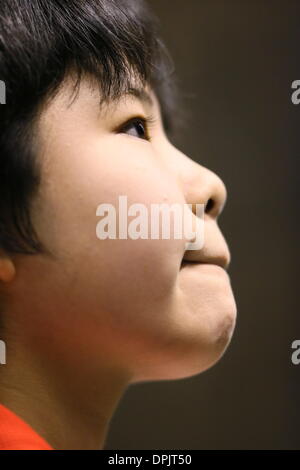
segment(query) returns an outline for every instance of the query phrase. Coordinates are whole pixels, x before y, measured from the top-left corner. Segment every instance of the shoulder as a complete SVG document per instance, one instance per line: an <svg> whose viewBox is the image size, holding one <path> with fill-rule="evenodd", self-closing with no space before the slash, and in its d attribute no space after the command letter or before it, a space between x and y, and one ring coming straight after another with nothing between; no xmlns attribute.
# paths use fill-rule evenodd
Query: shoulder
<svg viewBox="0 0 300 470"><path fill-rule="evenodd" d="M22 419L4 405L0 404L0 450L54 450L42 437L37 434L38 433Z"/></svg>

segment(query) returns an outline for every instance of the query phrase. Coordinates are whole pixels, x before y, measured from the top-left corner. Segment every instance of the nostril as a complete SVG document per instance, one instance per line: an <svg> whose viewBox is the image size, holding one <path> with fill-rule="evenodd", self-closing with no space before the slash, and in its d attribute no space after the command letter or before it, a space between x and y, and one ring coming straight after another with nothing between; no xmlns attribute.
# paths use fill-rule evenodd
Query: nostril
<svg viewBox="0 0 300 470"><path fill-rule="evenodd" d="M215 204L214 200L211 197L207 202L205 208L205 212L207 213L211 211Z"/></svg>

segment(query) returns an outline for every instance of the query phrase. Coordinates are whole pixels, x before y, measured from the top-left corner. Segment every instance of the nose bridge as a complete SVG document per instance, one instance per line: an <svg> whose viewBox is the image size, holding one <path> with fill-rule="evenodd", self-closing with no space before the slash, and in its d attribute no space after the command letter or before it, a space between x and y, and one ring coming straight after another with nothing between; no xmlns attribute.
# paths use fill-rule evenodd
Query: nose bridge
<svg viewBox="0 0 300 470"><path fill-rule="evenodd" d="M227 192L225 184L219 176L214 172L196 162L176 148L172 146L173 148L170 155L173 169L175 169L177 180L184 194L186 204L193 204L193 212L195 212L195 204L205 204L205 213L213 218L217 218L224 208L227 198Z"/></svg>

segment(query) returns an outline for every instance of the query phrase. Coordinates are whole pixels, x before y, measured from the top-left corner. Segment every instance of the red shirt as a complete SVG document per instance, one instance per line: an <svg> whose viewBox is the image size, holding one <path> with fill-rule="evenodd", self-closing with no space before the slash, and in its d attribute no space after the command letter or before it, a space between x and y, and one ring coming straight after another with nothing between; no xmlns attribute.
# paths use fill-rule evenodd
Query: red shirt
<svg viewBox="0 0 300 470"><path fill-rule="evenodd" d="M33 430L29 425L13 412L0 403L0 450L54 450L46 441Z"/></svg>

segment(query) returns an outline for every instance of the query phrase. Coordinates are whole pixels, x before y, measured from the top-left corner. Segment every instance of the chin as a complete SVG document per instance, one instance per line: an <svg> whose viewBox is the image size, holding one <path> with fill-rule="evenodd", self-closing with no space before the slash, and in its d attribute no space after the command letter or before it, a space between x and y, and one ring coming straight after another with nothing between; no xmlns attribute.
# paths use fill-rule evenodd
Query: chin
<svg viewBox="0 0 300 470"><path fill-rule="evenodd" d="M236 312L235 310L228 314L210 330L198 335L193 335L192 339L182 338L176 338L176 341L171 341L164 351L152 356L152 360L143 363L143 370L137 373L133 382L159 381L166 380L176 380L183 379L195 376L213 367L222 357L230 344L236 324Z"/></svg>

